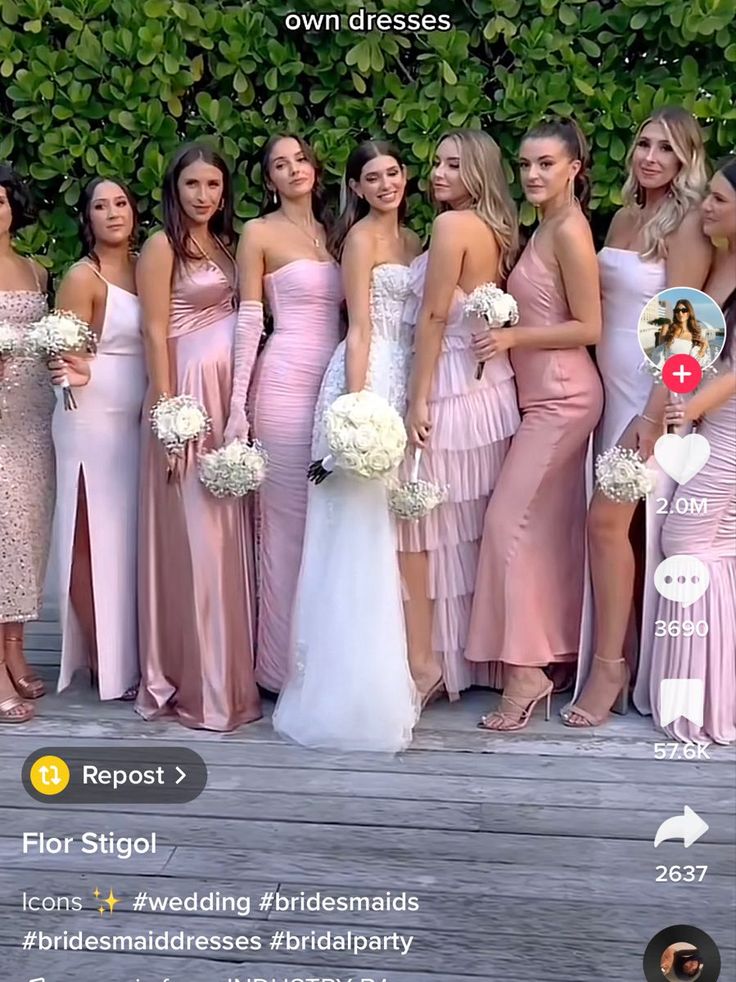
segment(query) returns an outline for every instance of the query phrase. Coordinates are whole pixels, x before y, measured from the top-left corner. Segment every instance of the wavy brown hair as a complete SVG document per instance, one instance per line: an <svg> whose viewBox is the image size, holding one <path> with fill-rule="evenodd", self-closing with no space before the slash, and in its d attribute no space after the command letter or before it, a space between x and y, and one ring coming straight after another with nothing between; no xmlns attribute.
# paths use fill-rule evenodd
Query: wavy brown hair
<svg viewBox="0 0 736 982"><path fill-rule="evenodd" d="M201 259L201 253L193 249L185 215L179 199L178 188L178 179L184 169L198 160L217 168L222 173L223 185L221 208L210 218L209 232L218 238L228 250L232 250L235 238L233 223L234 210L232 180L230 170L221 155L206 145L189 144L182 147L174 154L164 177L162 195L163 227L174 253L176 265L180 267Z"/></svg>
<svg viewBox="0 0 736 982"><path fill-rule="evenodd" d="M697 320L693 307L690 301L683 298L676 301L673 309L681 305L687 308L687 322L686 326L691 335L693 345L697 346L701 355L705 353L708 349L708 345L706 340L703 336L702 328ZM663 328L660 338L660 344L671 345L678 336L680 328L673 314L673 320Z"/></svg>

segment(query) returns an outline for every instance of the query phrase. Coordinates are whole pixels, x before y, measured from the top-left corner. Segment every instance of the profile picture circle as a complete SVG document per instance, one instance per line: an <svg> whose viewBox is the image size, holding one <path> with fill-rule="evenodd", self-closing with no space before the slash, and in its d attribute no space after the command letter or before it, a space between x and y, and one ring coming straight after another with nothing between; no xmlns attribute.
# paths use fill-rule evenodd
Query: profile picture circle
<svg viewBox="0 0 736 982"><path fill-rule="evenodd" d="M651 940L645 952L643 968L647 982L717 982L720 975L721 961L718 949L710 936L704 931L689 925L675 925L660 932Z"/></svg>
<svg viewBox="0 0 736 982"><path fill-rule="evenodd" d="M701 369L711 367L720 355L725 342L726 332L725 318L721 309L711 297L701 291L690 288L669 288L658 293L648 301L640 316L638 326L638 339L644 356L654 368L660 371L667 360L676 355L686 355L696 359Z"/></svg>

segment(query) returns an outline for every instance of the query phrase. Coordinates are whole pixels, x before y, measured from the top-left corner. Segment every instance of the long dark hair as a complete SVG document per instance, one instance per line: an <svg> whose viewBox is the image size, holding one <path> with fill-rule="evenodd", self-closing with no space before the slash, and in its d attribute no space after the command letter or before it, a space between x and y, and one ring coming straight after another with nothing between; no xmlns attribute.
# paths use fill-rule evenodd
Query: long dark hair
<svg viewBox="0 0 736 982"><path fill-rule="evenodd" d="M79 232L84 254L99 268L100 262L95 250L96 243L91 222L91 208L95 190L103 183L111 183L119 187L125 196L131 209L133 220L133 224L129 244L129 248L132 253L136 249L139 229L139 215L137 203L127 185L117 178L111 178L96 176L83 189L80 201L79 220Z"/></svg>
<svg viewBox="0 0 736 982"><path fill-rule="evenodd" d="M683 298L677 300L673 309L681 305L687 309L687 322L686 326L692 337L693 345L697 346L702 354L707 350L707 343L703 336L703 332L697 319L692 305L689 300ZM669 344L676 339L677 335L678 323L673 314L673 320L663 328L660 338L660 343L665 344Z"/></svg>
<svg viewBox="0 0 736 982"><path fill-rule="evenodd" d="M6 192L7 197L11 212L11 223L9 231L12 234L21 228L31 223L34 219L31 197L27 186L20 176L12 167L5 164L0 164L0 185Z"/></svg>
<svg viewBox="0 0 736 982"><path fill-rule="evenodd" d="M580 161L581 167L574 181L574 193L585 216L589 219L590 183L588 173L590 165L590 153L587 139L579 125L574 119L567 117L555 117L542 121L527 132L523 139L554 138L562 143L570 159Z"/></svg>
<svg viewBox="0 0 736 982"><path fill-rule="evenodd" d="M297 134L289 132L275 134L269 138L263 149L261 157L261 178L264 195L260 214L265 215L277 210L280 206L280 202L273 200L273 191L269 189L268 182L270 169L275 146L282 140L289 139L296 141L307 160L315 172L315 180L312 192L312 211L315 218L325 229L329 235L334 219L328 204L323 182L323 169L313 150L303 137Z"/></svg>
<svg viewBox="0 0 736 982"><path fill-rule="evenodd" d="M369 161L381 156L391 156L400 166L405 167L404 162L399 152L393 144L382 141L367 140L359 144L351 153L348 159L343 180L341 212L335 224L327 246L335 259L340 260L345 240L352 226L369 213L370 207L365 200L356 194L349 185L351 181L359 182L364 167ZM406 189L398 208L398 223L402 224L406 213Z"/></svg>
<svg viewBox="0 0 736 982"><path fill-rule="evenodd" d="M177 265L186 265L189 261L201 259L201 254L192 249L185 216L178 196L178 179L184 169L194 163L201 161L217 168L223 176L223 187L221 207L209 221L209 233L219 238L226 248L231 249L235 238L233 224L234 211L232 179L228 166L219 153L204 144L189 144L182 147L174 154L164 177L162 192L163 228L172 247Z"/></svg>

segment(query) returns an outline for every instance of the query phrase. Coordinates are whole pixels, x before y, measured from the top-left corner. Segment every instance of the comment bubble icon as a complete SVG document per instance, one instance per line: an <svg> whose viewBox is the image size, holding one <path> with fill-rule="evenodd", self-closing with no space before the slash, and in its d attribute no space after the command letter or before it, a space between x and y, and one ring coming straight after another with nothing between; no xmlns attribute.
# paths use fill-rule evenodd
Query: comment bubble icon
<svg viewBox="0 0 736 982"><path fill-rule="evenodd" d="M709 572L704 563L696 557L682 554L669 557L658 565L654 574L654 584L660 595L685 607L689 607L703 596L709 585Z"/></svg>

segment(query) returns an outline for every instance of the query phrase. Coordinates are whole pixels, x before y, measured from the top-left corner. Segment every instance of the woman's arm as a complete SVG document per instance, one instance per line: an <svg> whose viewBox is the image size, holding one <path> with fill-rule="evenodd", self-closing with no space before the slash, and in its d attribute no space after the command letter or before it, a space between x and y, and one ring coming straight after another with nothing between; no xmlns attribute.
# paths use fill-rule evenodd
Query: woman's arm
<svg viewBox="0 0 736 982"><path fill-rule="evenodd" d="M445 212L436 218L432 228L423 296L415 331L415 349L409 385L409 407L407 415L407 427L410 440L417 446L425 446L431 427L427 404L450 308L455 290L460 281L465 253L465 228L463 217L452 212Z"/></svg>
<svg viewBox="0 0 736 982"><path fill-rule="evenodd" d="M560 324L545 326L522 326L503 329L504 334L511 333L510 347L529 348L566 348L597 344L600 339L602 321L598 264L590 228L582 216L570 216L555 231L553 242L556 257L561 273L568 306L572 315L570 320Z"/></svg>
<svg viewBox="0 0 736 982"><path fill-rule="evenodd" d="M358 392L365 388L368 371L372 330L370 308L370 293L371 277L375 259L374 243L369 233L362 229L354 229L348 234L342 255L341 268L348 318L348 327L346 341L346 384L348 392Z"/></svg>
<svg viewBox="0 0 736 982"><path fill-rule="evenodd" d="M736 372L730 370L709 382L687 402L669 402L665 410L665 425L679 426L684 422L693 422L699 419L705 414L714 412L736 395Z"/></svg>
<svg viewBox="0 0 736 982"><path fill-rule="evenodd" d="M92 328L99 341L103 320L97 313L100 309L104 310L106 288L102 282L85 263L80 263L71 268L61 282L57 295L57 305L59 309L73 313ZM53 384L60 384L65 379L73 386L79 387L87 384L91 376L91 363L89 358L78 355L68 354L61 357L51 359L48 364Z"/></svg>
<svg viewBox="0 0 736 982"><path fill-rule="evenodd" d="M143 332L149 377L154 401L164 394L173 395L176 387L168 350L168 338L171 296L171 283L174 266L174 253L164 232L157 232L145 243L136 267L136 285L141 304Z"/></svg>
<svg viewBox="0 0 736 982"><path fill-rule="evenodd" d="M263 244L263 219L256 219L246 223L241 234L237 249L236 258L239 275L240 301L252 301L263 302L263 278L265 274L265 252Z"/></svg>
<svg viewBox="0 0 736 982"><path fill-rule="evenodd" d="M703 289L712 262L713 245L702 233L700 212L696 209L687 214L678 228L667 239L666 288L690 287L696 289Z"/></svg>

